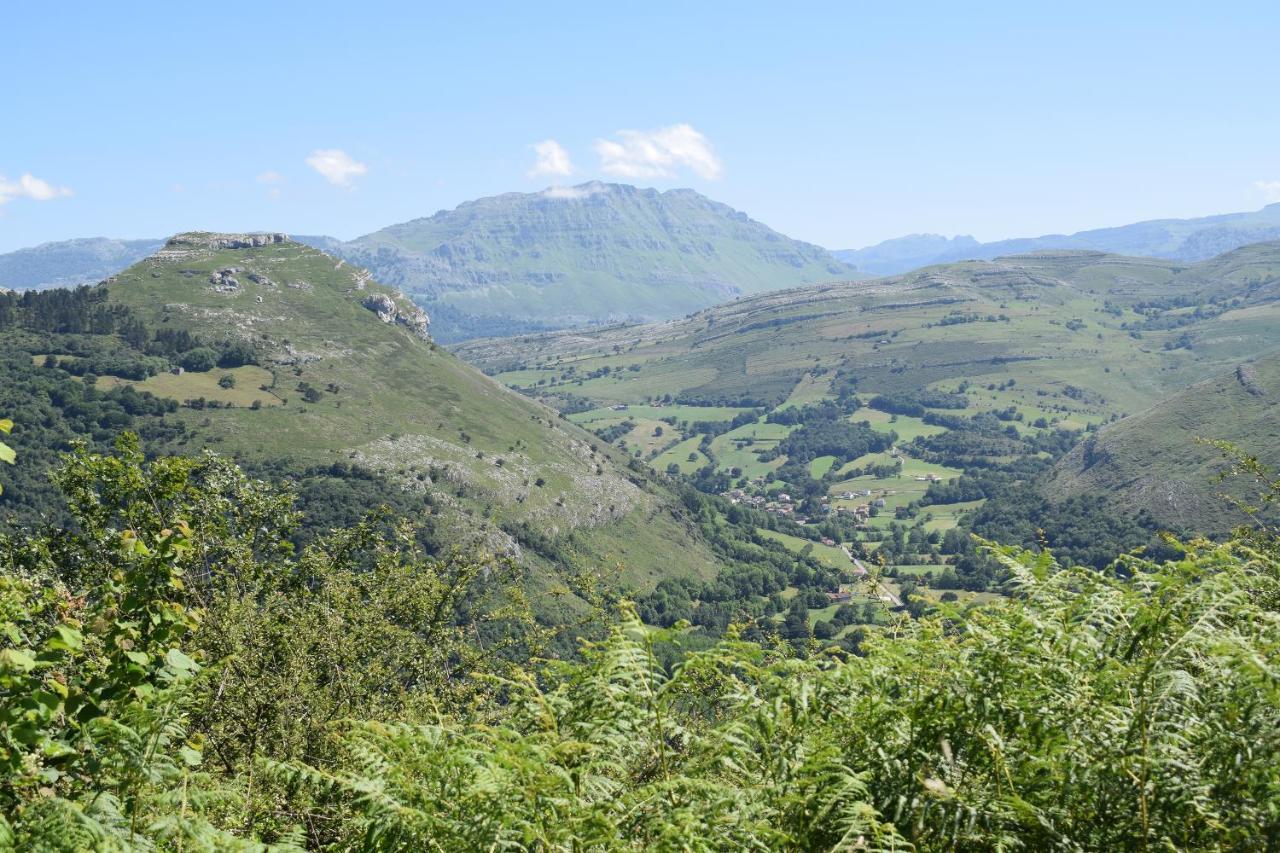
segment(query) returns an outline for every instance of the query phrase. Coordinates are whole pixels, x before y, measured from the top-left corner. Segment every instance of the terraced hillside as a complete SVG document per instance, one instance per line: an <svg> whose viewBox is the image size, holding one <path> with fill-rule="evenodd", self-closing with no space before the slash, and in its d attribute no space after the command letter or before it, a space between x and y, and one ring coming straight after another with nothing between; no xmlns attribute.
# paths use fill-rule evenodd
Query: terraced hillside
<svg viewBox="0 0 1280 853"><path fill-rule="evenodd" d="M574 573L621 568L623 584L645 590L663 576L709 576L716 561L687 521L676 498L652 477L546 407L511 392L429 340L427 318L409 299L372 281L368 273L280 235L185 234L172 239L157 253L105 283L110 305L126 306L131 318L121 334L138 344L128 370L93 368L99 390L128 386L180 404L168 417L186 428L166 449L187 451L204 446L299 477L304 470L356 467L379 474L398 489L430 496L431 524L442 540L481 544L491 550L513 553L536 569L543 593L567 586ZM33 360L57 372L80 357L36 353ZM157 356L161 343L177 354Z"/></svg>
<svg viewBox="0 0 1280 853"><path fill-rule="evenodd" d="M1197 439L1225 440L1273 466L1280 461L1280 357L1273 356L1241 364L1236 369L1177 393L1145 411L1114 424L1083 441L1055 466L1045 488L1053 500L1082 497L1114 505L1145 508L1167 524L1221 533L1246 519L1218 494L1225 491L1247 501L1256 497L1247 481L1216 479L1228 466L1221 453Z"/></svg>
<svg viewBox="0 0 1280 853"><path fill-rule="evenodd" d="M985 583L957 540L938 541L957 526L1035 546L1046 536L1072 560L1090 561L1152 541L1158 522L1135 505L1107 517L1088 498L1056 509L1057 528L1041 509L1043 494L1029 487L1081 437L1248 359L1280 349L1280 244L1266 242L1192 265L1090 252L1053 252L940 266L881 280L816 285L744 299L666 323L471 342L456 351L500 380L560 408L634 456L749 507L827 527L820 538L838 540L865 560L882 559L898 574L935 575L952 565L973 589ZM889 438L881 447L864 430ZM1173 520L1195 525L1195 513Z"/></svg>
<svg viewBox="0 0 1280 853"><path fill-rule="evenodd" d="M455 349L463 357L508 384L551 398L581 397L604 404L640 403L669 394L690 404L731 403L770 405L828 394L836 372L856 380L859 391L873 393L934 386L944 382L1016 380L1017 389L990 401L990 406L1015 405L1080 426L1144 408L1163 396L1280 344L1276 320L1280 290L1280 242L1252 245L1195 265L1090 252L1047 252L990 261L945 265L875 281L816 285L739 300L667 323L470 342Z"/></svg>

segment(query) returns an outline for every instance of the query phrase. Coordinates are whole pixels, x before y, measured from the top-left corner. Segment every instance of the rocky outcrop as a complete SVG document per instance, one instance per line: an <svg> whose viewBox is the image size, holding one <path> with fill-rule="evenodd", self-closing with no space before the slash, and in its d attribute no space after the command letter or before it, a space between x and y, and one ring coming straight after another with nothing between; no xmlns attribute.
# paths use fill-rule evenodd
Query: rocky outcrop
<svg viewBox="0 0 1280 853"><path fill-rule="evenodd" d="M238 249L253 248L276 244L282 244L289 241L289 237L282 233L223 233L191 232L175 235L166 243L166 247L182 247L216 249Z"/></svg>
<svg viewBox="0 0 1280 853"><path fill-rule="evenodd" d="M209 279L210 283L217 292L233 292L239 289L239 281L235 277L242 269L235 267L231 267L215 271L209 275Z"/></svg>
<svg viewBox="0 0 1280 853"><path fill-rule="evenodd" d="M1255 396L1262 397L1266 395L1266 392L1259 382L1257 371L1253 365L1243 364L1237 367L1236 376L1241 385L1251 394Z"/></svg>
<svg viewBox="0 0 1280 853"><path fill-rule="evenodd" d="M394 320L397 312L397 306L392 298L384 294L371 294L363 299L361 304L369 310L375 313L382 322L391 324Z"/></svg>
<svg viewBox="0 0 1280 853"><path fill-rule="evenodd" d="M430 319L426 312L406 299L408 306L403 308L388 294L370 294L361 301L362 306L375 313L383 323L404 325L416 336L424 340L430 340L429 329Z"/></svg>
<svg viewBox="0 0 1280 853"><path fill-rule="evenodd" d="M202 255L207 252L225 249L242 249L262 247L290 242L289 237L282 233L229 233L189 232L176 235L170 238L161 249L151 256L152 261L175 261Z"/></svg>

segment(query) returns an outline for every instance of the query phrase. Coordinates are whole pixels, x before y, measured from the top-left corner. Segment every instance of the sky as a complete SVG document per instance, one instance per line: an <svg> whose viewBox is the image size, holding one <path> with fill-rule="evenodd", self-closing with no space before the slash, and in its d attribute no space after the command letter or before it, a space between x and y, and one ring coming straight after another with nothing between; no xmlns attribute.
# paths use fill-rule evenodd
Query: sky
<svg viewBox="0 0 1280 853"><path fill-rule="evenodd" d="M14 3L0 15L0 251L79 236L158 237L186 230L273 230L349 238L487 195L604 179L662 188L690 186L787 234L834 249L856 248L908 233L968 234L986 240L1259 208L1280 198L1280 3L1089 3L664 3L228 3Z"/></svg>

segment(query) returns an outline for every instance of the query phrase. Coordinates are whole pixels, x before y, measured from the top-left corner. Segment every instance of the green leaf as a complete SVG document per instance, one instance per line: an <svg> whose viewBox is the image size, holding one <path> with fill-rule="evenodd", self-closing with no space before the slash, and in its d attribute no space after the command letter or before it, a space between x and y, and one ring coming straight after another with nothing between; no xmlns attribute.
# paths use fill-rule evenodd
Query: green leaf
<svg viewBox="0 0 1280 853"><path fill-rule="evenodd" d="M167 664L172 668L180 672L193 672L199 669L199 665L192 659L177 648L173 648L168 651L165 657Z"/></svg>
<svg viewBox="0 0 1280 853"><path fill-rule="evenodd" d="M83 637L81 632L64 624L60 624L55 627L56 636L50 637L46 642L45 647L50 650L62 650L75 651L83 648Z"/></svg>
<svg viewBox="0 0 1280 853"><path fill-rule="evenodd" d="M196 749L189 746L184 746L179 749L179 754L184 762L191 767L196 767L202 762L202 753Z"/></svg>
<svg viewBox="0 0 1280 853"><path fill-rule="evenodd" d="M9 668L16 669L23 672L28 672L36 666L36 659L26 651L17 649L6 649L0 652L0 663Z"/></svg>
<svg viewBox="0 0 1280 853"><path fill-rule="evenodd" d="M56 758L75 753L74 749L59 741L50 740L43 744L43 751L45 756L49 758Z"/></svg>
<svg viewBox="0 0 1280 853"><path fill-rule="evenodd" d="M127 651L125 654L128 659L134 663L145 666L150 663L150 657L147 653L140 651Z"/></svg>

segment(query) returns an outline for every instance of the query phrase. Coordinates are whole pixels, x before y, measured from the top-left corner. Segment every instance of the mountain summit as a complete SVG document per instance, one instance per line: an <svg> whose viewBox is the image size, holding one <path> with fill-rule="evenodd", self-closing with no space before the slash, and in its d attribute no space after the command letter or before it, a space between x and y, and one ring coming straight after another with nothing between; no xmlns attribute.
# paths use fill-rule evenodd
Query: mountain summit
<svg viewBox="0 0 1280 853"><path fill-rule="evenodd" d="M661 191L618 184L591 182L571 187L552 187L536 193L509 193L468 202L452 210L388 227L344 244L324 237L300 239L369 269L378 280L401 288L438 316L441 339L589 323L669 319L731 298L822 280L852 277L856 271L817 246L788 238L740 212L689 189Z"/></svg>

